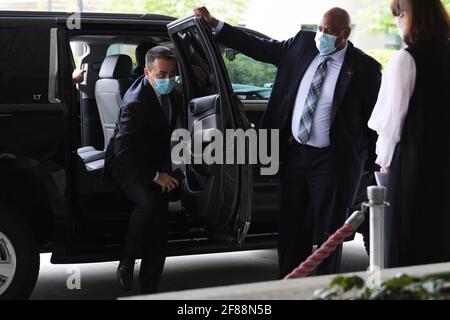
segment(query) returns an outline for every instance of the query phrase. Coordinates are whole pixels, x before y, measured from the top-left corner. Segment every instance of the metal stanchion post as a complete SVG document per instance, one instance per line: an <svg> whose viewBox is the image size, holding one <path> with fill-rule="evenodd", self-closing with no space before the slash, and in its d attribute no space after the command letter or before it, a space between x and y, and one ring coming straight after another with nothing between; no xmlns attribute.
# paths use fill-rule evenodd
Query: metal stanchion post
<svg viewBox="0 0 450 320"><path fill-rule="evenodd" d="M386 187L368 187L368 195L369 203L367 205L370 209L370 271L372 272L377 269L385 269L384 248L384 238L385 234L384 229L384 208L390 204L385 202L386 191Z"/></svg>

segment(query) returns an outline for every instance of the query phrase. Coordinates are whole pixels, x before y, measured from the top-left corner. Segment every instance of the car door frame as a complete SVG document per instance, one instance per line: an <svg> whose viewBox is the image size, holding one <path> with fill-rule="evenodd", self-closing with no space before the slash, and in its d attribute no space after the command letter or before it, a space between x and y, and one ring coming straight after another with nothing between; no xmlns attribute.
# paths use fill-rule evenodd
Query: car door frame
<svg viewBox="0 0 450 320"><path fill-rule="evenodd" d="M215 111L216 115L225 117L227 111L233 122L233 129L239 128L245 130L250 129L250 125L247 120L240 100L233 94L230 81L218 47L209 28L203 20L192 15L172 22L168 26L168 31L177 51L182 78L188 79L190 77L184 73L188 63L176 34L191 28L195 28L200 36L203 48L205 50L212 68L219 95L220 106ZM233 191L237 202L231 206L226 214L222 205L220 208L224 215L229 214L227 224L218 225L213 222L212 212L207 212L211 218L209 222L205 215L200 223L206 235L210 238L241 246L250 227L251 217L252 189L252 166L248 164L242 165L235 164L237 170L239 182L237 187ZM184 84L184 96L191 100L191 89L187 88L189 84ZM217 123L218 129L229 129L222 118L221 126ZM191 135L195 137L197 132L191 131ZM229 165L222 165L222 170ZM206 201L211 202L211 198L208 197ZM223 153L226 154L226 146ZM193 102L189 101L189 105Z"/></svg>
<svg viewBox="0 0 450 320"><path fill-rule="evenodd" d="M253 218L252 216L253 227L251 231L256 234L263 233L269 233L278 234L278 229L280 187L279 174L273 176L261 176L261 164L256 164L253 169ZM267 109L270 98L266 100L241 100L245 111L253 128L258 128ZM262 33L255 30L239 26L235 27L258 38L270 39L270 37ZM226 46L222 45L225 50L229 49L234 50L238 54L244 55L244 54ZM260 118L255 120L255 113L260 114ZM268 199L275 199L269 202ZM266 64L262 62L257 63Z"/></svg>

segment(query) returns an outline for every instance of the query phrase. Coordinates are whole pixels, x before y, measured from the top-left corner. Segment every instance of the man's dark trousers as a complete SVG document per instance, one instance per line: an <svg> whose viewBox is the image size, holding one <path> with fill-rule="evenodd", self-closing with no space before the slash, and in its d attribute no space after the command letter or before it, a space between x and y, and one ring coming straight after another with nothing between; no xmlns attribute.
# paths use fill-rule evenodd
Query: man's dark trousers
<svg viewBox="0 0 450 320"><path fill-rule="evenodd" d="M281 207L279 229L279 257L280 277L283 278L311 255L315 235L319 236L319 245L326 241L330 235L340 228L345 221L348 213L348 209L339 196L337 180L335 176L335 168L331 148L321 149L302 145L295 141L289 147L286 161L281 170ZM318 274L323 275L337 273L339 269L342 246L340 246L332 255L319 266ZM315 227L320 229L315 231Z"/></svg>
<svg viewBox="0 0 450 320"><path fill-rule="evenodd" d="M141 293L157 293L166 257L167 246L168 220L167 221L169 197L166 195L161 194L161 188L151 181L147 184L122 177L115 177L114 179L126 196L134 204L134 210L131 215L129 222L128 231L125 247L125 257L133 259L142 258L139 277Z"/></svg>

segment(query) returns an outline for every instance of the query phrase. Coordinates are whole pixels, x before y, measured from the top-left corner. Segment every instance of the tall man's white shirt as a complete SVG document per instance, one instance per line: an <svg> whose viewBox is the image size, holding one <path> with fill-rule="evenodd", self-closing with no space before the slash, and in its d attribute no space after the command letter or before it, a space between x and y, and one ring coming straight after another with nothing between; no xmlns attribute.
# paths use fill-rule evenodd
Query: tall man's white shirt
<svg viewBox="0 0 450 320"><path fill-rule="evenodd" d="M330 146L330 138L331 116L335 90L337 82L348 47L346 47L328 56L323 56L318 54L310 64L301 81L297 95L292 120L292 133L294 138L300 143L299 135L300 127L300 120L305 110L305 105L312 81L320 63L326 58L330 59L327 66L327 71L316 107L312 121L311 133L311 137L308 145L319 148L324 148Z"/></svg>

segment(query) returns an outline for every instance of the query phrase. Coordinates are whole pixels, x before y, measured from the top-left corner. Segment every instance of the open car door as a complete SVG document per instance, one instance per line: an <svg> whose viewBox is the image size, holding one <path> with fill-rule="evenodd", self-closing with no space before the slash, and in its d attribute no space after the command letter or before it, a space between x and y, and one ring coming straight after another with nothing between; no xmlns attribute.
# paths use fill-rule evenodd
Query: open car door
<svg viewBox="0 0 450 320"><path fill-rule="evenodd" d="M190 132L191 144L189 148L190 155L193 160L191 164L186 165L186 177L183 188L183 203L191 218L203 229L209 238L241 245L250 227L252 195L252 167L246 159L245 164L238 164L237 158L245 151L245 160L249 154L249 144L247 139L241 148L226 143L226 131L241 129L245 131L250 127L240 100L234 96L223 59L209 27L203 20L192 15L173 22L168 25L168 31L176 49L185 100L183 126ZM202 150L206 150L210 142L218 140L210 137L219 132L223 135L223 163L206 164L200 153L194 151L195 139L203 136ZM230 155L233 151L233 164L226 160Z"/></svg>

